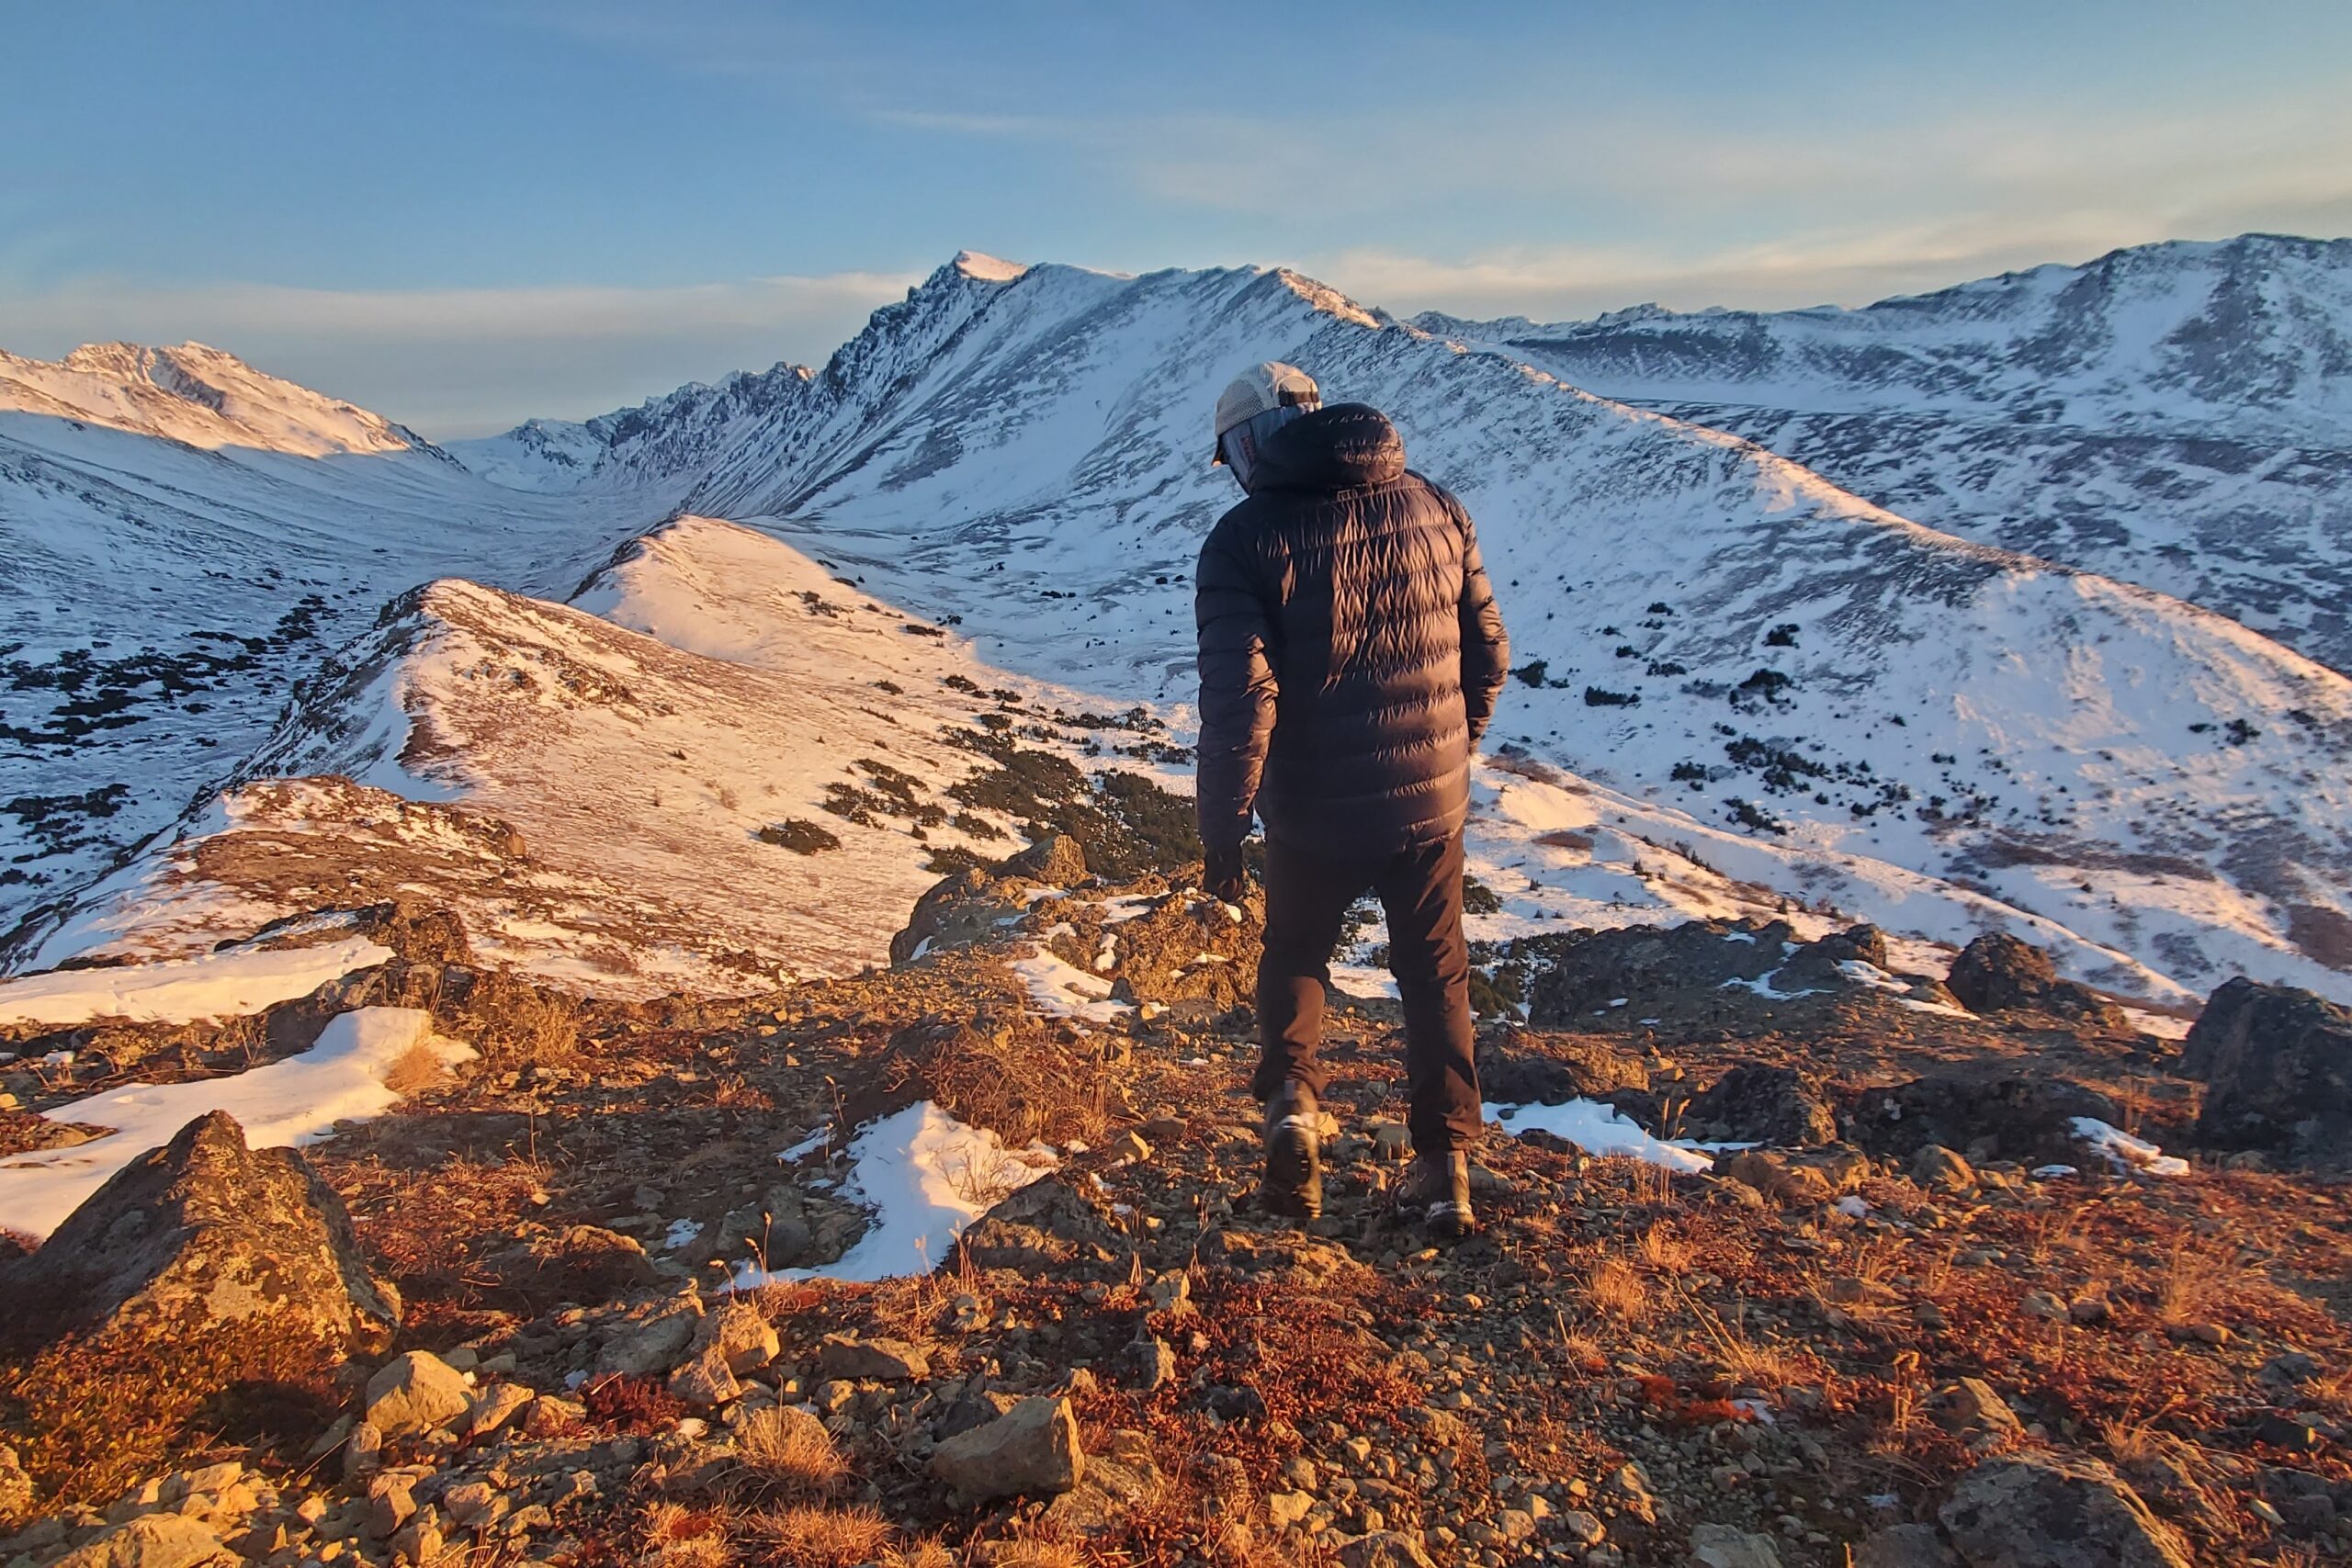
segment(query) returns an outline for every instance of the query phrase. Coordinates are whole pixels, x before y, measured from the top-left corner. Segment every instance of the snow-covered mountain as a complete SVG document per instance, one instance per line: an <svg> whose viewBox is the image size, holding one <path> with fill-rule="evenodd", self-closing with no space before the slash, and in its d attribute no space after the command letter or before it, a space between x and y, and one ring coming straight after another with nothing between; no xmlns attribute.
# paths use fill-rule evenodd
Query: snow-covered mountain
<svg viewBox="0 0 2352 1568"><path fill-rule="evenodd" d="M2118 251L2082 266L2049 265L1857 310L1675 312L1646 305L1570 324L1416 317L1423 328L1465 342L1495 344L1582 388L1747 437L1890 509L1969 538L2140 582L2233 616L2339 670L2351 670L2352 517L2352 242L2249 235L2222 243L2173 243Z"/></svg>
<svg viewBox="0 0 2352 1568"><path fill-rule="evenodd" d="M538 497L488 483L392 423L255 371L217 350L105 346L82 350L55 366L0 356L0 942L26 917L72 895L120 850L164 827L218 782L270 729L294 686L328 649L367 628L391 597L430 578L462 573L526 592L566 592L591 559L662 516L650 495Z"/></svg>
<svg viewBox="0 0 2352 1568"><path fill-rule="evenodd" d="M1521 664L1492 739L1517 755L1483 778L1476 854L1526 920L1603 919L1795 898L1944 941L2007 923L2057 945L2076 975L2165 998L2241 971L2352 996L2351 682L2232 621L2145 588L1966 542L1934 516L1891 513L1743 439L1580 390L1503 348L1400 324L1291 272L1240 269L1123 276L964 255L887 310L813 377L785 366L573 426L534 425L485 444L343 459L198 455L131 435L0 416L0 453L74 464L67 485L0 470L0 524L38 495L52 537L83 536L89 560L145 561L151 517L177 506L191 553L214 533L276 535L283 572L311 571L361 612L428 576L474 576L401 598L263 743L249 702L242 791L118 875L43 955L197 928L172 908L268 908L301 822L382 823L394 797L432 796L405 831L461 844L485 929L585 954L632 897L667 910L631 939L646 983L700 983L735 950L744 969L836 967L895 926L929 852L903 822L842 860L765 855L752 818L855 779L859 758L933 780L961 776L935 737L978 716L949 673L1028 704L1146 705L1182 732L1193 692L1190 572L1199 539L1236 492L1204 460L1214 392L1239 364L1284 357L1396 418L1417 466L1454 486L1477 516ZM211 596L152 596L184 626L208 607L256 619L265 552L254 550ZM193 731L149 720L147 748L192 786L231 773ZM327 803L268 794L273 774L347 772L391 794ZM876 649L905 645L950 661L914 682L877 672ZM614 543L681 511L735 522L673 526L603 573ZM99 595L109 625L130 626L144 572ZM729 912L755 875L781 876L770 910ZM121 490L103 505L69 491L96 473ZM639 793L693 802L688 830ZM517 830L529 867L504 864L501 822ZM809 607L853 588L846 626ZM119 751L83 777L135 772ZM919 768L872 751L894 737ZM712 898L680 892L707 865ZM1040 720L1041 745L1079 744Z"/></svg>

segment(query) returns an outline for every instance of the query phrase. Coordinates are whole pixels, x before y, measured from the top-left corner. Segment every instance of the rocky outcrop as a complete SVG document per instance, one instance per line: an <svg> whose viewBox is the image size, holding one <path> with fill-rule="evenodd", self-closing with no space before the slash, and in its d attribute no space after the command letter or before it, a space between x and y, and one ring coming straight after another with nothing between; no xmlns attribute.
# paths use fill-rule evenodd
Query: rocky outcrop
<svg viewBox="0 0 2352 1568"><path fill-rule="evenodd" d="M2082 1116L2116 1123L2121 1113L2108 1098L2064 1079L2016 1077L1980 1078L1955 1073L1917 1079L1894 1088L1863 1089L1844 1106L1849 1135L1873 1154L1911 1157L1930 1145L1962 1152L1968 1159L2070 1163L2082 1157L2073 1119Z"/></svg>
<svg viewBox="0 0 2352 1568"><path fill-rule="evenodd" d="M1000 874L1023 877L1044 886L1065 888L1080 886L1089 878L1089 868L1082 846L1070 834L1054 831L1001 862L998 868Z"/></svg>
<svg viewBox="0 0 2352 1568"><path fill-rule="evenodd" d="M1795 1069L1742 1063L1690 1100L1684 1113L1684 1126L1690 1135L1708 1141L1758 1143L1776 1145L1815 1146L1834 1142L1838 1135L1837 1119L1827 1103L1815 1094Z"/></svg>
<svg viewBox="0 0 2352 1568"><path fill-rule="evenodd" d="M398 1298L368 1274L343 1203L298 1151L281 1148L251 1150L236 1121L217 1111L187 1124L167 1145L133 1159L71 1214L37 1252L0 1272L0 1294L36 1306L17 1325L37 1338L80 1333L170 1358L175 1348L227 1330L255 1338L313 1343L331 1352L370 1352L387 1345L400 1320Z"/></svg>
<svg viewBox="0 0 2352 1568"><path fill-rule="evenodd" d="M1488 1033L1477 1043L1476 1063L1482 1092L1491 1100L1515 1104L1557 1104L1579 1098L1602 1099L1625 1091L1646 1091L1652 1086L1649 1072L1638 1058L1615 1052L1589 1037L1509 1029Z"/></svg>
<svg viewBox="0 0 2352 1568"><path fill-rule="evenodd" d="M1954 962L1946 984L1954 997L1973 1012L2029 1011L2110 1028L2125 1022L2121 1011L2086 987L2058 977L2050 956L2036 947L2006 933L1988 933L1971 942Z"/></svg>
<svg viewBox="0 0 2352 1568"><path fill-rule="evenodd" d="M2261 985L2240 976L2216 990L2185 1041L2180 1071L2210 1086L2194 1132L2199 1142L2223 1149L2264 1149L2296 1160L2341 1166L2352 1162L2352 1010L2303 989Z"/></svg>
<svg viewBox="0 0 2352 1568"><path fill-rule="evenodd" d="M1985 1461L1962 1477L1939 1513L1941 1522L1967 1568L2189 1568L2190 1560L2177 1533L2153 1515L2138 1495L2101 1461L2026 1453Z"/></svg>
<svg viewBox="0 0 2352 1568"><path fill-rule="evenodd" d="M1635 926L1595 933L1568 947L1530 984L1528 999L1530 1022L1539 1027L1577 1027L1621 999L1645 998L1668 993L1713 991L1733 981L1753 981L1781 967L1795 937L1786 921L1693 921L1672 929Z"/></svg>
<svg viewBox="0 0 2352 1568"><path fill-rule="evenodd" d="M1054 1176L1022 1186L963 1232L957 1246L975 1267L1036 1272L1066 1268L1105 1269L1117 1259L1115 1234L1107 1216L1072 1184Z"/></svg>

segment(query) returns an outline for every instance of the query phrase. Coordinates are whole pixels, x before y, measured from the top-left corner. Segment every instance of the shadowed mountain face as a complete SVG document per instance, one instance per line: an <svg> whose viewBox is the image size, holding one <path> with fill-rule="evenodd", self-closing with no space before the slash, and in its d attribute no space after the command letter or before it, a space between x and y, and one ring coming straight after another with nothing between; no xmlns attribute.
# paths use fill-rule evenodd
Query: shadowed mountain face
<svg viewBox="0 0 2352 1568"><path fill-rule="evenodd" d="M107 563L84 622L130 638L260 624L275 595L300 586L340 613L317 641L349 634L391 594L430 576L464 575L540 600L565 598L628 536L683 509L771 534L799 552L790 570L752 552L693 570L759 606L768 649L807 632L809 561L871 602L967 639L974 666L1190 725L1190 571L1199 539L1237 492L1202 460L1214 393L1238 365L1277 356L1314 369L1330 398L1371 400L1397 421L1415 466L1455 488L1477 517L1521 665L1491 738L1565 792L1601 788L1627 830L1800 897L1945 940L2021 920L2064 933L2075 974L2163 996L2236 970L2345 990L2346 751L2352 747L2352 684L2239 625L2144 588L1962 539L1937 515L1890 513L1736 436L1594 396L1530 366L1518 348L1485 349L1397 323L1293 274L1243 269L1126 277L962 257L890 308L814 376L784 367L576 425L536 424L489 441L359 458L209 454L40 415L0 415L0 462L20 452L30 479L0 493L40 523L27 536ZM58 745L19 768L46 795L122 789L109 816L27 863L64 892L111 847L164 822L254 745L306 648L252 680L231 671L235 726L130 684L138 751ZM586 774L572 764L535 776L486 686L379 653L391 687L308 692L279 734L334 734L467 711L495 767L455 756L424 772L445 791L499 792L502 815L551 811ZM1975 288L1986 333L2041 343L2052 397L2185 410L2168 441L2222 407L2212 353L2148 350L2163 386L2132 387L2026 321L2073 286L2041 274ZM839 734L768 706L849 702L850 670L810 660L790 682L744 685L748 729L837 748ZM513 604L465 622L481 655L456 671L544 668L564 619ZM1933 408L1903 392L1911 419L1977 418L2032 376L1996 366ZM1562 825L1508 788L1489 795L1495 831L1525 846ZM242 542L193 592L143 565L159 547L198 563L217 536ZM85 598L62 558L46 568L59 604ZM650 635L705 655L687 616ZM2152 328L2118 307L2106 338ZM445 589L399 613L471 603ZM40 592L7 609L39 630ZM2324 401L2328 378L2285 382ZM366 697L356 720L326 709Z"/></svg>
<svg viewBox="0 0 2352 1568"><path fill-rule="evenodd" d="M1650 306L1560 325L1421 317L1422 325L1465 341L1492 343L1581 387L1750 438L1877 503L1966 537L2144 584L2222 613L2338 670L2352 668L2352 626L2343 609L2352 587L2352 243L2251 235L2221 243L2177 243L2118 252L2083 267L2048 266L1854 310L1673 313Z"/></svg>

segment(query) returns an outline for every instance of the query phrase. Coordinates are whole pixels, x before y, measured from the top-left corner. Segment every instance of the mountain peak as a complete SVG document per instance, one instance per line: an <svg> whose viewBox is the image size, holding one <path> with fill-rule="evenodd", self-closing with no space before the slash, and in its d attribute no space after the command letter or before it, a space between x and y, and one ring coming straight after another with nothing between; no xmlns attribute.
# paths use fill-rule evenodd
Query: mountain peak
<svg viewBox="0 0 2352 1568"><path fill-rule="evenodd" d="M978 251L965 249L959 251L951 264L961 276L978 281L996 283L1012 283L1025 275L1029 269L1028 265L1008 261Z"/></svg>
<svg viewBox="0 0 2352 1568"><path fill-rule="evenodd" d="M119 341L80 345L54 363L0 353L0 412L50 416L169 439L204 449L244 448L316 457L428 449L429 444L404 428L365 410L257 369L232 354L194 341L163 348Z"/></svg>

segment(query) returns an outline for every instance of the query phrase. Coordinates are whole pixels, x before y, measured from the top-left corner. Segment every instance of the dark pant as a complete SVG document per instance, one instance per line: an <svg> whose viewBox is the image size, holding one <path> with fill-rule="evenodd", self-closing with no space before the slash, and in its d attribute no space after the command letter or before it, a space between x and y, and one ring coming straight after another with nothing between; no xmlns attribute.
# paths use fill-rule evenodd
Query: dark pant
<svg viewBox="0 0 2352 1568"><path fill-rule="evenodd" d="M1329 963L1348 909L1366 889L1376 894L1387 915L1390 968L1396 980L1405 1019L1410 1134L1417 1152L1440 1155L1468 1146L1479 1132L1481 1113L1468 992L1469 958L1462 929L1464 849L1460 834L1383 858L1340 862L1299 852L1270 838L1265 856L1266 931L1257 985L1257 1007L1262 1057L1252 1086L1261 1100L1270 1100L1287 1081L1301 1082L1321 1096L1327 1077L1317 1059Z"/></svg>

